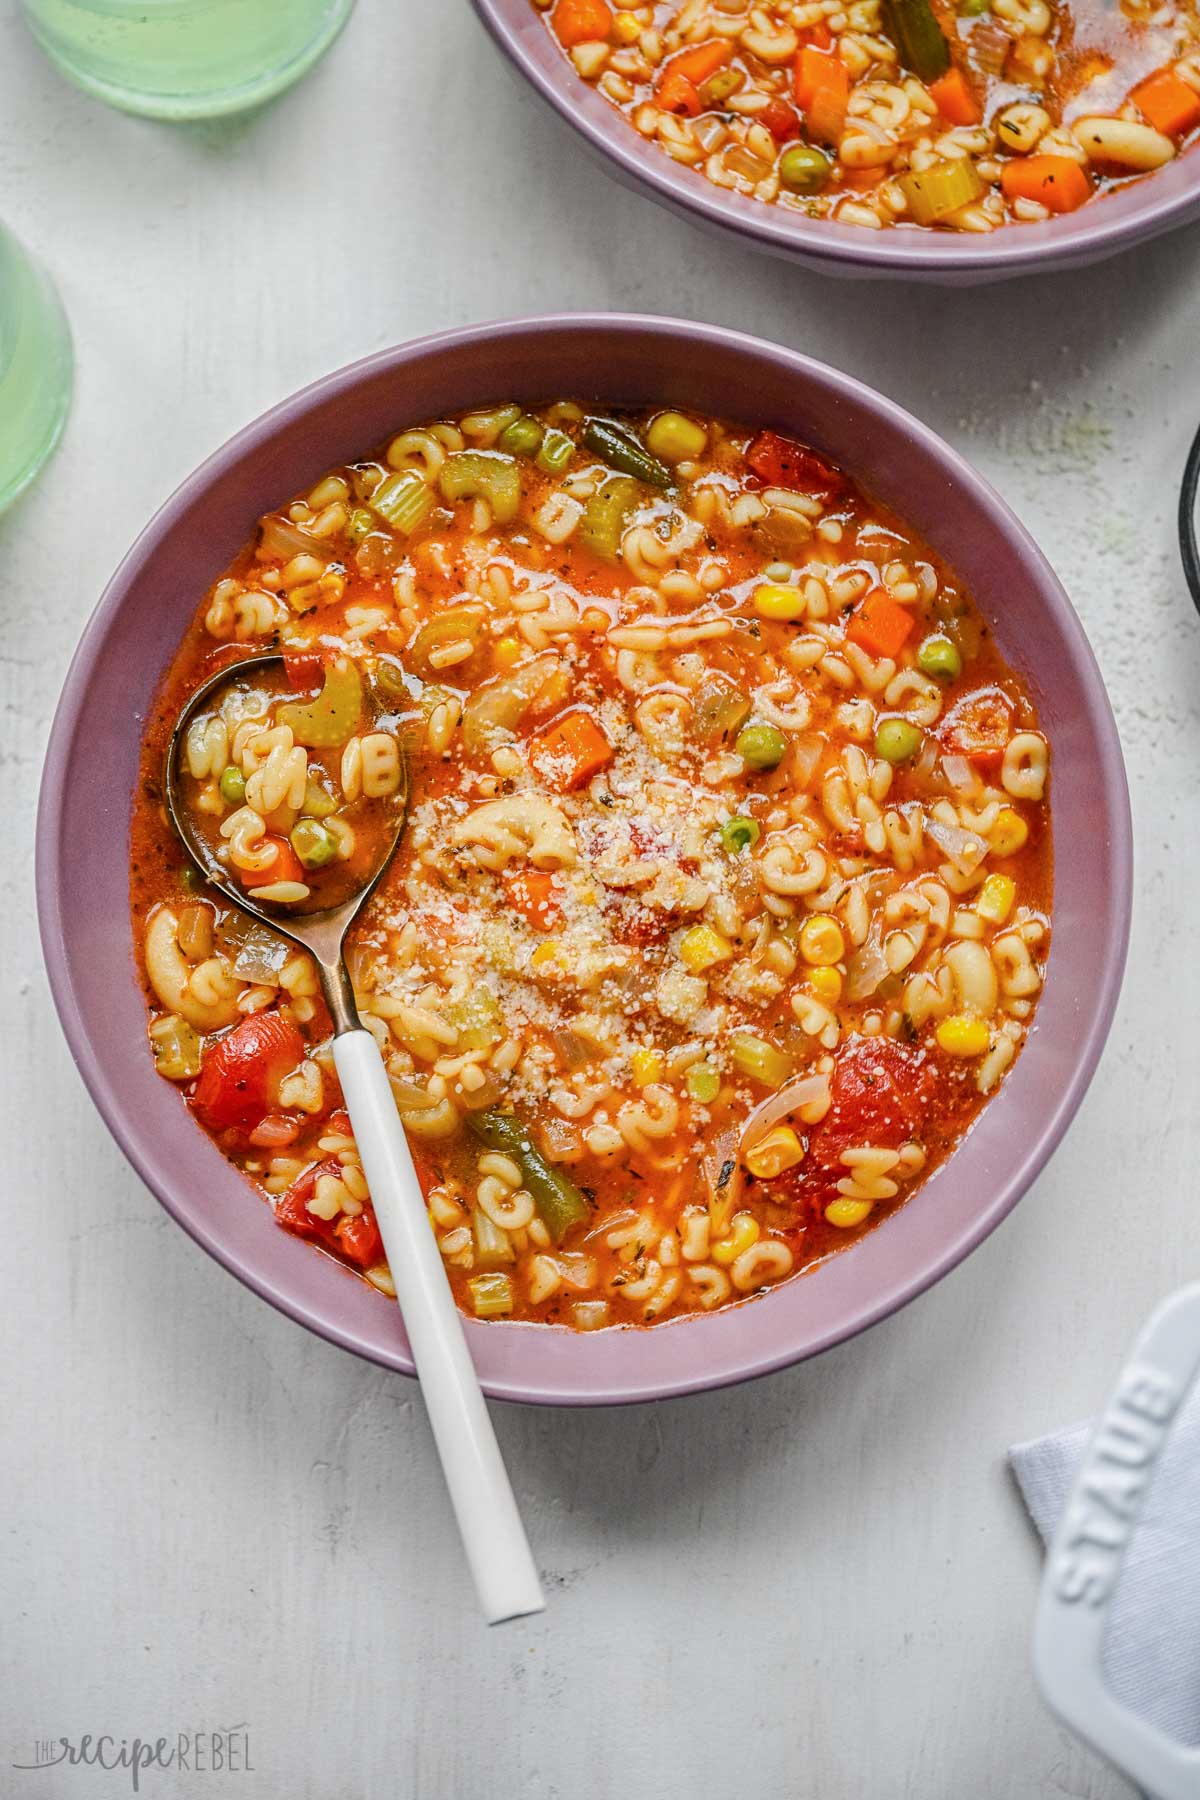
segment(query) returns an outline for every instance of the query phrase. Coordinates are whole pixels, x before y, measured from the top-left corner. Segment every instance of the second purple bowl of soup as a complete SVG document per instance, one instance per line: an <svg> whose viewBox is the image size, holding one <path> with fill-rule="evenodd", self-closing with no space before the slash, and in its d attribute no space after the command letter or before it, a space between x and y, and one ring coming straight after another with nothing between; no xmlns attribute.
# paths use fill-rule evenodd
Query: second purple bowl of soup
<svg viewBox="0 0 1200 1800"><path fill-rule="evenodd" d="M856 381L799 355L732 332L650 317L568 316L474 327L384 352L338 372L278 406L217 451L168 501L126 557L86 629L60 701L44 776L38 827L38 893L43 945L54 995L74 1056L106 1121L135 1167L179 1223L240 1280L301 1323L351 1351L411 1374L406 1341L394 1304L304 1243L287 1235L153 1069L129 916L130 817L143 721L199 600L266 511L407 424L506 399L530 404L573 393L603 407L676 406L802 437L921 534L973 595L1003 655L1028 684L1053 753L1054 941L1034 1032L1004 1084L959 1147L905 1206L834 1258L752 1300L680 1321L583 1333L548 1325L465 1322L485 1391L497 1397L565 1405L635 1401L715 1387L783 1367L847 1338L911 1300L965 1257L1016 1204L1062 1137L1094 1073L1116 1002L1128 939L1132 845L1124 770L1112 714L1082 628L1048 564L1006 506L960 457L914 418Z"/></svg>
<svg viewBox="0 0 1200 1800"><path fill-rule="evenodd" d="M734 240L827 273L858 277L886 276L951 285L972 285L1017 275L1086 266L1200 218L1200 145L1194 142L1166 166L1096 196L1081 208L1034 223L1009 224L987 233L896 226L880 230L813 217L717 185L642 136L593 83L581 77L547 26L547 13L529 0L472 0L477 13L507 59L623 185ZM1036 89L1014 77L1004 96L1011 102L1037 97ZM1156 58L1135 44L1132 57L1137 78L1149 74Z"/></svg>

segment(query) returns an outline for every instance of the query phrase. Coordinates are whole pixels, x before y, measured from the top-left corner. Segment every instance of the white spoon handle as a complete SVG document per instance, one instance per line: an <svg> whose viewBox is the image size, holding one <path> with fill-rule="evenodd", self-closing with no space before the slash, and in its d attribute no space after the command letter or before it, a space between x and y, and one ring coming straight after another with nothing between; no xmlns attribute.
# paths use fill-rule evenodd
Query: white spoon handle
<svg viewBox="0 0 1200 1800"><path fill-rule="evenodd" d="M455 1514L485 1616L490 1624L544 1610L541 1586L433 1232L379 1049L371 1034L359 1028L335 1037L333 1052Z"/></svg>

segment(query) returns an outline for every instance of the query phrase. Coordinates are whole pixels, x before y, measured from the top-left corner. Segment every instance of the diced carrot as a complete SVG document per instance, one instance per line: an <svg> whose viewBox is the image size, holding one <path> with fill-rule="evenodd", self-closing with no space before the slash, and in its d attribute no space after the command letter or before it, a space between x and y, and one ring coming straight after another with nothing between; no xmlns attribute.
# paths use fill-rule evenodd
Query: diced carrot
<svg viewBox="0 0 1200 1800"><path fill-rule="evenodd" d="M911 633L914 623L912 615L882 588L876 588L869 593L851 620L846 633L847 639L877 657L895 658Z"/></svg>
<svg viewBox="0 0 1200 1800"><path fill-rule="evenodd" d="M530 760L538 775L556 791L565 792L582 785L613 759L613 748L600 726L585 712L577 711L568 714L532 741Z"/></svg>
<svg viewBox="0 0 1200 1800"><path fill-rule="evenodd" d="M1168 67L1155 72L1132 90L1129 97L1142 113L1147 122L1164 135L1175 137L1184 135L1200 123L1200 94L1181 79Z"/></svg>
<svg viewBox="0 0 1200 1800"><path fill-rule="evenodd" d="M1088 176L1082 166L1071 158L1052 154L1040 154L1005 162L1001 175L1001 186L1005 197L1011 201L1022 198L1036 201L1053 213L1073 212L1091 196L1091 186Z"/></svg>
<svg viewBox="0 0 1200 1800"><path fill-rule="evenodd" d="M979 105L961 69L954 65L941 78L929 84L929 93L936 103L941 115L956 126L970 126L980 122L982 115Z"/></svg>
<svg viewBox="0 0 1200 1800"><path fill-rule="evenodd" d="M841 135L848 103L850 83L848 70L834 51L806 45L798 53L794 68L794 94L805 114L809 137L823 143L836 143Z"/></svg>
<svg viewBox="0 0 1200 1800"><path fill-rule="evenodd" d="M606 0L557 0L551 18L551 24L562 46L569 48L587 42L607 41L613 22L613 12Z"/></svg>
<svg viewBox="0 0 1200 1800"><path fill-rule="evenodd" d="M763 430L756 435L745 451L745 462L753 473L767 484L833 496L845 487L845 479L839 471L807 446L770 430Z"/></svg>
<svg viewBox="0 0 1200 1800"><path fill-rule="evenodd" d="M537 931L550 931L561 923L563 915L559 897L559 889L552 872L524 868L519 872L506 875L504 879L505 892L510 905Z"/></svg>
<svg viewBox="0 0 1200 1800"><path fill-rule="evenodd" d="M691 117L697 116L702 111L702 105L696 85L676 71L668 71L662 77L655 91L655 97L658 105L662 110Z"/></svg>
<svg viewBox="0 0 1200 1800"><path fill-rule="evenodd" d="M243 886L248 889L266 886L279 882L303 882L305 878L303 866L288 840L275 834L267 833L263 841L273 846L275 853L270 863L262 870L239 870L238 874Z"/></svg>
<svg viewBox="0 0 1200 1800"><path fill-rule="evenodd" d="M732 59L732 46L728 40L718 38L689 48L671 57L664 67L664 77L671 73L681 75L697 88Z"/></svg>

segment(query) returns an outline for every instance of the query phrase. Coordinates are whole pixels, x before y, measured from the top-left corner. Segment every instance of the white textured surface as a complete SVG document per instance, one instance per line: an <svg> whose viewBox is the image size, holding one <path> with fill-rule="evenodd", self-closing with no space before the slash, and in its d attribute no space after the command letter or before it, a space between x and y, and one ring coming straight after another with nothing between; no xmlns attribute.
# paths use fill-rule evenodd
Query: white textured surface
<svg viewBox="0 0 1200 1800"><path fill-rule="evenodd" d="M1082 275L970 292L836 285L719 244L615 188L507 74L460 0L365 0L323 70L261 118L176 132L109 113L60 83L0 0L0 210L56 270L80 353L76 409L58 462L0 529L0 790L6 814L0 973L10 1013L1 1121L7 1150L3 1663L0 1673L0 1792L62 1800L129 1791L124 1775L10 1772L40 1737L104 1730L143 1737L248 1720L256 1776L145 1777L143 1792L186 1800L252 1793L295 1800L751 1794L758 1800L1113 1800L1128 1791L1047 1720L1031 1688L1026 1653L1039 1553L1000 1461L1005 1446L1093 1409L1149 1307L1200 1260L1196 770L1200 747L1200 639L1173 552L1172 512L1184 447L1200 415L1196 301L1200 228ZM978 463L1036 532L1075 597L1113 693L1131 770L1140 865L1133 959L1115 1031L1091 1096L1051 1168L1004 1228L931 1297L825 1359L741 1391L600 1415L499 1409L498 1430L549 1585L547 1615L487 1634L479 1625L414 1389L311 1338L244 1292L178 1232L128 1170L85 1099L52 1014L33 926L30 842L40 754L69 653L103 583L149 513L200 458L268 403L349 358L437 326L556 306L644 308L738 325L818 353L910 404Z"/></svg>

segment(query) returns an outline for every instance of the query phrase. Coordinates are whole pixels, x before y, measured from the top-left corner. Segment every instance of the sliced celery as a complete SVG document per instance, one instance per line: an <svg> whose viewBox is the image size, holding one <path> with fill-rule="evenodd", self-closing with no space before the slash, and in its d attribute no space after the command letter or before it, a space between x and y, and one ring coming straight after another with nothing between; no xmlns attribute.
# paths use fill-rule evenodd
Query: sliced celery
<svg viewBox="0 0 1200 1800"><path fill-rule="evenodd" d="M450 454L439 472L438 485L442 498L449 502L479 498L487 501L496 524L509 524L516 516L520 499L520 476L514 459L498 453L482 451L464 451Z"/></svg>
<svg viewBox="0 0 1200 1800"><path fill-rule="evenodd" d="M978 199L985 191L986 185L972 161L968 157L942 159L923 172L911 172L899 177L898 184L907 199L911 216L920 225L932 224Z"/></svg>
<svg viewBox="0 0 1200 1800"><path fill-rule="evenodd" d="M409 536L424 519L433 505L433 494L421 477L413 471L403 471L388 478L375 490L370 503L373 510L395 529Z"/></svg>
<svg viewBox="0 0 1200 1800"><path fill-rule="evenodd" d="M317 748L332 748L342 745L352 736L360 721L364 699L362 679L356 664L343 656L326 666L322 693L313 701L287 703L278 707L276 715L277 723L290 726L297 744Z"/></svg>
<svg viewBox="0 0 1200 1800"><path fill-rule="evenodd" d="M506 1273L492 1272L473 1277L468 1282L476 1316L480 1318L492 1318L508 1316L513 1312L513 1291L511 1279Z"/></svg>
<svg viewBox="0 0 1200 1800"><path fill-rule="evenodd" d="M603 561L614 562L618 559L622 537L629 514L637 507L641 498L637 483L628 476L616 475L608 478L588 500L577 530L577 540Z"/></svg>
<svg viewBox="0 0 1200 1800"><path fill-rule="evenodd" d="M790 1058L767 1041L748 1032L739 1032L730 1039L730 1054L735 1067L740 1073L768 1087L778 1088L793 1074L794 1066Z"/></svg>

